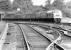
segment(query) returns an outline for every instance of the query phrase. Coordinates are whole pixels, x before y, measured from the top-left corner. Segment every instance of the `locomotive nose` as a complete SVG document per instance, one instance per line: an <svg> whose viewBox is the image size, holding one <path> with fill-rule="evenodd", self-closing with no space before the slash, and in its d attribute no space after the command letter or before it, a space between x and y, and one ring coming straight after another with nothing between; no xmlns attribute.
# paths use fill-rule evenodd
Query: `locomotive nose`
<svg viewBox="0 0 71 50"><path fill-rule="evenodd" d="M3 17L4 19L5 13L4 12L0 12L0 20L1 22Z"/></svg>

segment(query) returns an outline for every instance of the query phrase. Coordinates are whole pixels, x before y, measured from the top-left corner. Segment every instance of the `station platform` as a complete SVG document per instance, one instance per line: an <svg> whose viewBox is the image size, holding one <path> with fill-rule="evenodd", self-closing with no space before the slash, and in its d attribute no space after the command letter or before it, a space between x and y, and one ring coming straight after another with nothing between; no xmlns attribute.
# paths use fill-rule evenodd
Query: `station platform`
<svg viewBox="0 0 71 50"><path fill-rule="evenodd" d="M61 23L71 23L71 18L65 17L61 19Z"/></svg>

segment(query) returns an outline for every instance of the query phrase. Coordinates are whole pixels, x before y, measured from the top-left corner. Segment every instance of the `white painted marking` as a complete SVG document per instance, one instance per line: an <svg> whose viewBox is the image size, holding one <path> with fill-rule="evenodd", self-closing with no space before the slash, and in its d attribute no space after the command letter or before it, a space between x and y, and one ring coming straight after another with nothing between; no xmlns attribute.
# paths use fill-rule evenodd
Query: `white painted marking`
<svg viewBox="0 0 71 50"><path fill-rule="evenodd" d="M7 23L5 28L3 32L1 33L3 34L0 40L0 50L2 50L3 46L3 44L5 41L6 36L8 28L8 23Z"/></svg>

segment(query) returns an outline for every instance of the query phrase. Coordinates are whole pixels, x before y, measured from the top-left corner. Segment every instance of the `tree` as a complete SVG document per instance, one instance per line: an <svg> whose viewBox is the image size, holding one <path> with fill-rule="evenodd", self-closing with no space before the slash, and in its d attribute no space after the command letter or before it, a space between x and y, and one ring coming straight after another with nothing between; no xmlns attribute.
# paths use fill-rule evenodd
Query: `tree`
<svg viewBox="0 0 71 50"><path fill-rule="evenodd" d="M66 17L70 17L71 15L71 1L70 1L65 4L63 0L57 0L53 3L52 7L54 7L62 11L64 16Z"/></svg>

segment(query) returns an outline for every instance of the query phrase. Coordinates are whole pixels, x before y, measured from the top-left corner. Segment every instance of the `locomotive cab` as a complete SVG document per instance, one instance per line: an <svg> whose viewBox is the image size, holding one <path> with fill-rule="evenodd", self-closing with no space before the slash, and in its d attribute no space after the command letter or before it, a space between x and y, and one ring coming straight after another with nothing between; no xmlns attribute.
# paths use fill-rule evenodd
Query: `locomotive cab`
<svg viewBox="0 0 71 50"><path fill-rule="evenodd" d="M49 13L53 14L52 18L53 18L55 23L60 23L63 16L62 17L62 12L60 10L56 9L54 10L50 10L46 12L49 14L51 14Z"/></svg>

